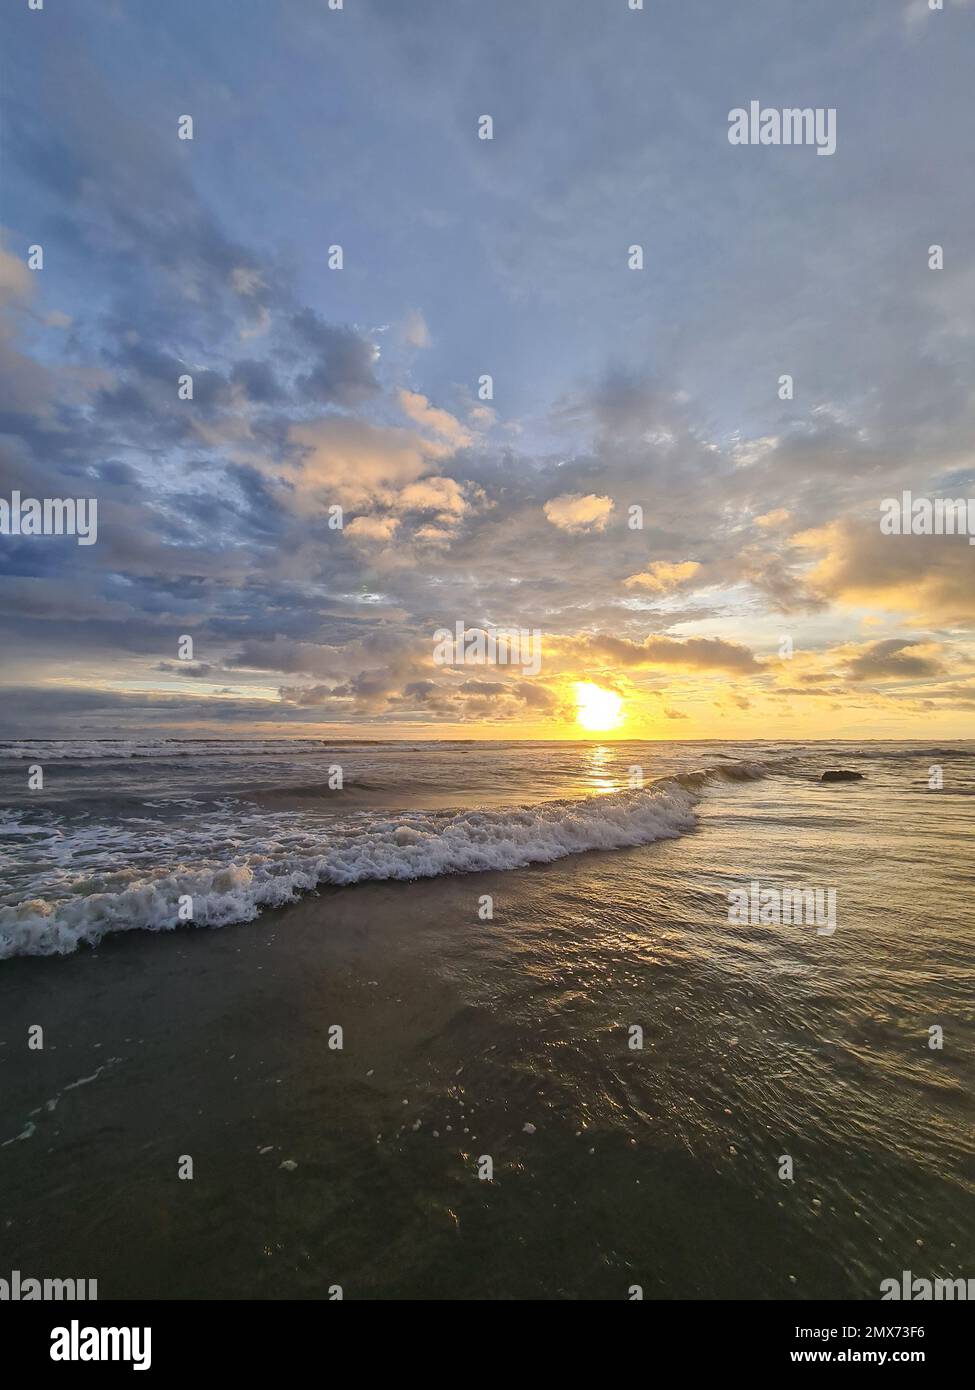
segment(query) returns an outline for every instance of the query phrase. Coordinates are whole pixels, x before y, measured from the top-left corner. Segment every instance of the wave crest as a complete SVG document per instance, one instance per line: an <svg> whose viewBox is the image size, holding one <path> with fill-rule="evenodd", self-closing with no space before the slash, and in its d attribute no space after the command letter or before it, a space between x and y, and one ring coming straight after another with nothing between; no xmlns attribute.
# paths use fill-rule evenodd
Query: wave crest
<svg viewBox="0 0 975 1390"><path fill-rule="evenodd" d="M419 812L390 817L371 817L360 826L325 833L323 843L286 854L249 854L241 862L201 864L154 872L127 869L113 876L113 891L79 893L52 901L36 899L0 909L0 956L69 954L83 944L93 945L110 933L129 930L167 931L180 925L180 897L192 897L192 924L216 927L253 920L264 908L283 905L322 885L347 885L370 880L405 880L449 874L520 868L591 850L633 847L680 836L696 826L696 789L669 779L652 788L527 807L442 813Z"/></svg>

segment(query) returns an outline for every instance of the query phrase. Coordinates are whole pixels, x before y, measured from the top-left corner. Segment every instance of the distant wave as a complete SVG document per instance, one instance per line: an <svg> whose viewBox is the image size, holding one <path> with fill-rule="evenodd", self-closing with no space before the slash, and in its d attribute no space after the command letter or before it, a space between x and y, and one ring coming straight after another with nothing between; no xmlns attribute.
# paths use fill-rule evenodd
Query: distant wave
<svg viewBox="0 0 975 1390"><path fill-rule="evenodd" d="M498 810L470 810L452 814L423 812L365 820L360 828L323 834L319 845L309 844L287 854L273 853L273 840L236 862L210 863L146 873L145 869L125 870L112 876L112 891L82 893L50 901L36 899L0 909L0 956L67 954L110 933L136 929L159 931L179 926L179 897L192 895L194 924L215 927L252 920L265 908L283 905L322 885L347 885L370 880L407 880L447 874L518 868L592 850L609 850L643 845L679 836L695 827L695 792L672 778L656 787L582 799Z"/></svg>
<svg viewBox="0 0 975 1390"><path fill-rule="evenodd" d="M170 739L148 740L39 740L12 741L0 744L0 760L95 761L180 758L200 758L206 756L236 756L289 753L300 750L321 753L332 747L340 747L342 742L304 739L258 740L188 740Z"/></svg>
<svg viewBox="0 0 975 1390"><path fill-rule="evenodd" d="M975 758L975 748L930 746L911 746L898 748L885 747L882 755L885 761L918 760L928 758L943 760ZM840 749L840 756L850 759L874 759L878 757L877 749L866 748Z"/></svg>
<svg viewBox="0 0 975 1390"><path fill-rule="evenodd" d="M787 772L795 761L791 756L773 760L729 762L718 766L677 774L673 778L664 780L675 782L686 789L696 792L710 782L744 782L758 780L773 772Z"/></svg>
<svg viewBox="0 0 975 1390"><path fill-rule="evenodd" d="M30 760L42 762L99 762L206 758L210 757L241 758L252 756L278 756L305 753L323 754L333 749L364 748L389 748L401 753L426 753L435 750L479 746L479 740L428 740L418 743L377 739L318 739L290 738L266 739L196 739L162 738L158 739L27 739L0 741L0 763ZM836 756L851 759L872 759L880 755L889 760L930 758L949 759L975 759L975 745L945 747L890 743L874 746L841 741L813 742L802 746L805 755L827 755L831 749ZM711 756L739 766L741 754L716 751ZM771 761L780 764L785 760L781 754ZM577 746L576 741L568 740L566 746Z"/></svg>

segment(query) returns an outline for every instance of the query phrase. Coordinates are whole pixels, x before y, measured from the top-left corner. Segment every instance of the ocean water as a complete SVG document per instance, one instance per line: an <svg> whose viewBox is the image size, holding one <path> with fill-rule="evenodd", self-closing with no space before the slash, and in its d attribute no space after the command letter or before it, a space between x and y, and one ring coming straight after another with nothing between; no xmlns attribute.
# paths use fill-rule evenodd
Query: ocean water
<svg viewBox="0 0 975 1390"><path fill-rule="evenodd" d="M0 1002L44 1018L60 999L73 1023L59 1054L24 1066L10 1047L21 1020L1 1030L7 1100L0 1108L0 1171L16 1221L8 1239L16 1264L101 1275L103 1295L318 1297L335 1280L353 1297L625 1298L634 1283L650 1298L877 1298L884 1277L975 1277L975 905L975 744L837 743L237 744L165 742L4 745L0 751ZM835 893L835 931L774 917L729 921L729 893L756 883L762 891L794 886ZM173 1153L205 1154L192 1196L169 1178ZM189 893L196 925L177 930L179 896ZM345 1020L345 1051L329 1051L328 1025ZM825 769L855 769L863 780L823 784ZM28 765L43 764L44 791L25 792ZM492 1182L476 1177L483 1155L495 1164ZM327 785L341 765L342 791Z"/></svg>
<svg viewBox="0 0 975 1390"><path fill-rule="evenodd" d="M784 802L794 816L805 809L810 846L825 816L836 831L868 830L872 818L910 820L919 850L935 839L938 859L964 856L965 837L973 827L975 744L941 748L905 744L829 745L658 743L514 743L324 744L318 741L43 741L0 744L0 955L67 953L117 930L167 930L187 922L210 927L238 924L321 886L523 867L593 850L617 850L685 835L699 827L701 802L743 783L765 782L763 804ZM756 832L748 801L741 798L743 863L776 827L773 808L768 829ZM821 770L839 764L862 773L863 783L823 786ZM28 791L29 768L43 768L43 788ZM943 767L940 790L928 787L933 765ZM829 851L816 871L820 881L829 867Z"/></svg>

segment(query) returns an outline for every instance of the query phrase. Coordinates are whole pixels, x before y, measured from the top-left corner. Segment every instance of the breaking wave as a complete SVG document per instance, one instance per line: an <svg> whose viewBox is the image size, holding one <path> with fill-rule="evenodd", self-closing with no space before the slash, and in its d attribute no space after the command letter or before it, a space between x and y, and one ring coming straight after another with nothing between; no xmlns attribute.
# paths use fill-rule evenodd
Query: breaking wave
<svg viewBox="0 0 975 1390"><path fill-rule="evenodd" d="M708 772L664 779L651 788L508 809L369 815L342 825L307 827L297 834L294 825L269 815L262 833L251 840L247 852L228 862L201 861L164 869L131 868L75 884L69 897L39 898L0 908L0 956L69 954L83 944L94 945L107 934L131 930L163 931L182 925L179 899L192 898L192 924L216 927L253 920L264 908L279 906L323 885L348 885L371 880L406 880L458 873L515 869L588 851L633 847L677 837L695 828L697 791ZM764 775L758 763L745 772L722 768L721 778Z"/></svg>

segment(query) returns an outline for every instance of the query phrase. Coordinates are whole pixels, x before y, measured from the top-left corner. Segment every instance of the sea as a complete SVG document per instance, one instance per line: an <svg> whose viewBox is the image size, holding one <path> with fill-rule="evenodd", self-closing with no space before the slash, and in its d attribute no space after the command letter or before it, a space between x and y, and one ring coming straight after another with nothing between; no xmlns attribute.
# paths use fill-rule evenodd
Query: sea
<svg viewBox="0 0 975 1390"><path fill-rule="evenodd" d="M884 1278L975 1276L975 872L975 742L355 742L158 739L5 742L0 750L0 1039L4 1078L18 1082L0 1111L0 1166L22 1218L8 1233L18 1258L100 1276L104 1296L326 1297L333 1284L369 1298L878 1298ZM44 1084L18 1052L20 1031L61 1003L77 1022ZM217 1188L189 1215L163 1181L178 1154L194 1152L193 1124ZM778 911L786 890L833 893L833 927ZM153 1205L184 1214L151 1217L136 1199L135 1159L153 1166ZM48 1192L89 1215L73 1236L50 1220ZM111 1221L132 1233L138 1257L106 1237ZM758 910L732 912L742 893Z"/></svg>

